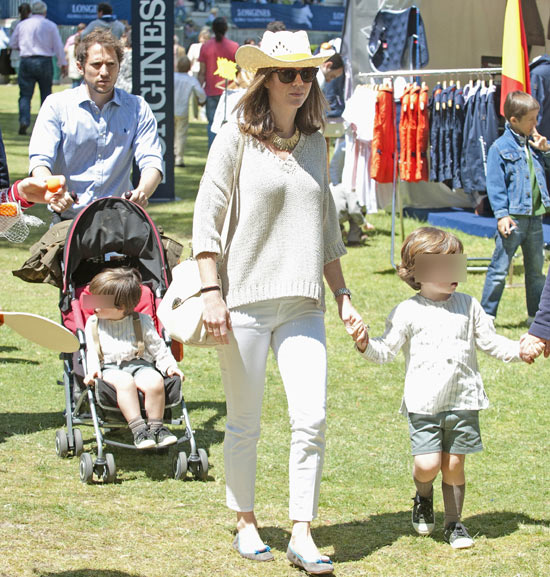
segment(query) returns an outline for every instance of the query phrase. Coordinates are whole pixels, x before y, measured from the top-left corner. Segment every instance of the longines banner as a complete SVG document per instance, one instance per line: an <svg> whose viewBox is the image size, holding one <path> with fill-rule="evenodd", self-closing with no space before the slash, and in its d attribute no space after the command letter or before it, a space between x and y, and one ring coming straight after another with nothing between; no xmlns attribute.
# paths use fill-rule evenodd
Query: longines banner
<svg viewBox="0 0 550 577"><path fill-rule="evenodd" d="M146 100L155 115L158 125L158 131L164 159L164 178L151 200L162 201L174 200L174 96L174 59L173 46L174 24L174 0L133 0L132 9L133 93L140 95ZM138 183L139 172L134 166L134 186Z"/></svg>
<svg viewBox="0 0 550 577"><path fill-rule="evenodd" d="M231 3L231 19L238 28L265 28L270 21L279 20L284 22L288 30L312 30L342 32L346 7L340 6L327 7L309 4L299 5L273 4L275 3L264 4L248 2L232 2Z"/></svg>
<svg viewBox="0 0 550 577"><path fill-rule="evenodd" d="M98 2L92 1L77 2L66 0L45 0L48 7L47 14L47 18L59 25L71 25L75 26L82 22L86 24L97 18L97 8ZM126 0L112 0L108 3L113 7L113 14L120 20L125 20L131 23L131 5L138 2L129 2Z"/></svg>

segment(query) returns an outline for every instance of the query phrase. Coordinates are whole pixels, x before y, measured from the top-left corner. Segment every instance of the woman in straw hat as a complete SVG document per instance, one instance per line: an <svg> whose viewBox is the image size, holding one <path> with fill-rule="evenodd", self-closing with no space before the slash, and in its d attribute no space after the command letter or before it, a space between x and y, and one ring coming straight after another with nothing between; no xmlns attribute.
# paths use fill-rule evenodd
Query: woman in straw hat
<svg viewBox="0 0 550 577"><path fill-rule="evenodd" d="M360 317L352 306L339 261L345 251L327 177L325 141L321 133L326 103L316 80L317 67L333 53L312 56L306 32L265 32L260 46L240 46L235 58L240 67L255 73L253 81L237 106L239 122L224 124L210 150L195 207L193 230L193 251L201 273L205 326L216 340L227 405L227 418L224 448L228 506L237 512L237 534L233 545L243 557L257 561L270 561L274 557L259 535L254 510L256 454L268 348L273 348L287 396L292 436L289 467L290 500L289 511L294 526L286 555L292 563L314 574L330 573L334 570L329 558L321 555L312 538L309 525L316 515L325 446L326 380L326 351L324 321L324 276L336 299L339 315L355 341L365 341L368 337ZM221 232L229 206L227 244L222 248ZM230 206L235 171L238 185ZM243 159L238 171L240 151Z"/></svg>

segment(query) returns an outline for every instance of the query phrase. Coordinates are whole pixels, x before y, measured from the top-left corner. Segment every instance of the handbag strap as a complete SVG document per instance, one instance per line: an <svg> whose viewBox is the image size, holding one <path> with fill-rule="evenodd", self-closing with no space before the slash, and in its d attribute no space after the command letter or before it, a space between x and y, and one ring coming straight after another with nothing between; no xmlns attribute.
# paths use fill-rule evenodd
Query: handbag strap
<svg viewBox="0 0 550 577"><path fill-rule="evenodd" d="M142 359L145 349L142 326L139 313L133 312L132 316L133 318L133 327L137 343L137 357ZM100 364L103 364L104 357L99 338L98 321L97 317L92 320L92 336Z"/></svg>
<svg viewBox="0 0 550 577"><path fill-rule="evenodd" d="M227 245L229 230L229 225L232 209L240 175L245 141L245 137L241 132L239 135L239 142L237 152L237 158L235 166L232 188L223 228L221 237L223 250L225 252Z"/></svg>

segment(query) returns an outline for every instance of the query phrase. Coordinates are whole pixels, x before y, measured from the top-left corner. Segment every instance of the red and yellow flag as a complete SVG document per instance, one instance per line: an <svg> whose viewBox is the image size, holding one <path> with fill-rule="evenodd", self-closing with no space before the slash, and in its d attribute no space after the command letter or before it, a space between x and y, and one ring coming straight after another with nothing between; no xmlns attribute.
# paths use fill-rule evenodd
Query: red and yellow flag
<svg viewBox="0 0 550 577"><path fill-rule="evenodd" d="M508 93L513 91L521 90L530 94L530 80L529 71L528 52L521 5L521 0L508 0L506 6L504 25L502 56L502 82L500 110L503 115L503 107L505 99Z"/></svg>

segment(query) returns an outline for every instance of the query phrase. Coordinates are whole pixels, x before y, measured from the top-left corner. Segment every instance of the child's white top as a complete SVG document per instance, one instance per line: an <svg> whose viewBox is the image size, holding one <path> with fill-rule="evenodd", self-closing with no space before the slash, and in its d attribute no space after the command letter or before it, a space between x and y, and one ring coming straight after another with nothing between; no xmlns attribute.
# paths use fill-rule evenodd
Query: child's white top
<svg viewBox="0 0 550 577"><path fill-rule="evenodd" d="M98 335L101 348L104 357L103 364L114 364L119 365L124 361L129 361L137 359L137 340L135 335L132 314L120 320L112 320L98 319ZM158 371L165 375L167 370L172 367L177 369L177 363L170 351L155 329L152 318L146 314L139 313L143 335L145 349L142 359L155 365ZM94 343L92 324L97 317L93 315L88 318L85 328L85 334L87 346L87 368L88 374L101 371L101 364Z"/></svg>
<svg viewBox="0 0 550 577"><path fill-rule="evenodd" d="M519 361L519 343L496 334L492 321L475 298L461 293L454 293L446 301L433 301L418 294L396 306L386 320L386 329L382 337L371 339L363 355L367 359L380 363L392 361L402 347L405 356L406 370L404 393L401 413L435 414L442 411L459 410L478 410L487 408L489 404L477 363L476 347L505 362Z"/></svg>
<svg viewBox="0 0 550 577"><path fill-rule="evenodd" d="M182 73L176 72L174 75L174 116L187 116L189 113L189 105L191 94L194 92L200 104L203 104L206 100L206 94L196 78L186 73Z"/></svg>

